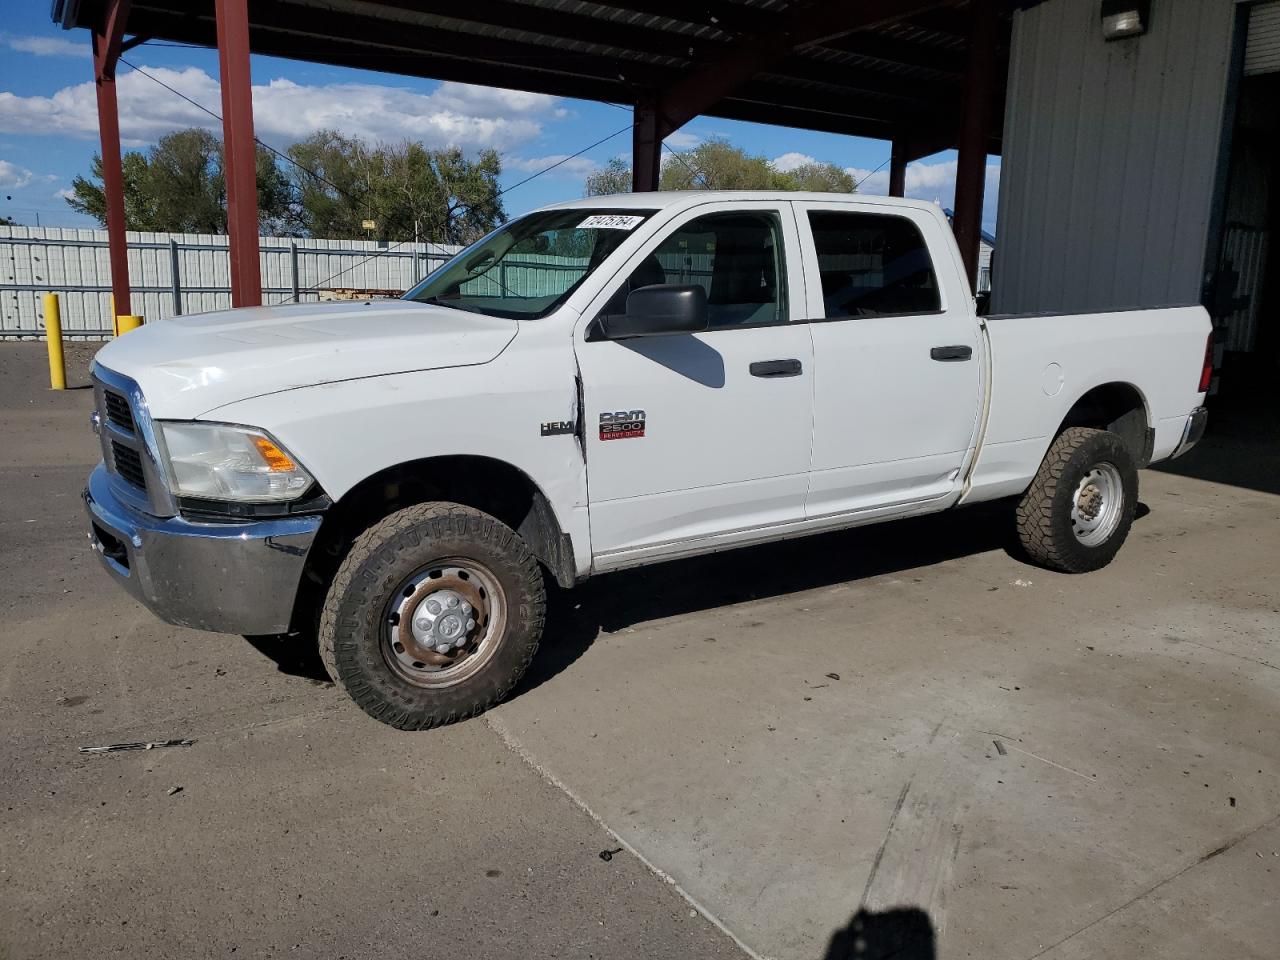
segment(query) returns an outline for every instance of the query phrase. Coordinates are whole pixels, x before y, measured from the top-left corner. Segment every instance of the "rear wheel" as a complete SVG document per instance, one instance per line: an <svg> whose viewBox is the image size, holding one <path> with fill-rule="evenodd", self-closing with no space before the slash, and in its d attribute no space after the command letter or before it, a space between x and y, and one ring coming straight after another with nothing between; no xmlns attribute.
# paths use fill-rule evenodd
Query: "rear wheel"
<svg viewBox="0 0 1280 960"><path fill-rule="evenodd" d="M1127 537L1137 505L1138 481L1136 464L1123 439L1106 430L1076 427L1065 430L1051 445L1032 483L1017 506L1017 523L1020 542L1032 559L1048 568L1074 573L1094 571L1109 564Z"/></svg>
<svg viewBox="0 0 1280 960"><path fill-rule="evenodd" d="M508 526L480 511L453 503L429 503L406 508L386 518L357 538L339 569L327 597L320 623L320 653L331 676L363 710L382 722L403 729L423 729L476 715L500 701L523 675L536 650L542 630L545 604L541 571L527 546Z"/></svg>

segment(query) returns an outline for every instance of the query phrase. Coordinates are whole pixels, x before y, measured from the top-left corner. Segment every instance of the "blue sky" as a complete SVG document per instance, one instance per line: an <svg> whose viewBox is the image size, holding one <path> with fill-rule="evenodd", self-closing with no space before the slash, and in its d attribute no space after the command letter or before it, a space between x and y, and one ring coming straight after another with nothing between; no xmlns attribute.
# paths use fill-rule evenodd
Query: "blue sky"
<svg viewBox="0 0 1280 960"><path fill-rule="evenodd" d="M257 56L252 61L256 134L280 149L322 127L379 141L420 140L430 146L457 145L470 152L490 146L500 151L504 161L503 186L513 184L617 130L629 129L630 111L604 104L451 83L446 83ZM28 225L94 226L94 222L72 212L61 198L76 174L86 174L98 146L89 35L83 30L64 32L50 21L48 0L19 0L8 5L0 24L0 212ZM707 137L723 137L786 168L811 158L848 167L869 194L887 191L888 142L700 117L668 139L670 148L684 151ZM123 63L118 72L122 136L127 148L142 149L168 131L196 125L219 128L214 120ZM216 112L220 112L216 54L204 49L144 43L125 58ZM627 131L511 191L503 198L508 214L518 214L543 204L582 196L586 174L631 149ZM946 151L910 166L907 194L951 205L954 185L955 154ZM998 160L993 157L989 169L984 228L994 231Z"/></svg>

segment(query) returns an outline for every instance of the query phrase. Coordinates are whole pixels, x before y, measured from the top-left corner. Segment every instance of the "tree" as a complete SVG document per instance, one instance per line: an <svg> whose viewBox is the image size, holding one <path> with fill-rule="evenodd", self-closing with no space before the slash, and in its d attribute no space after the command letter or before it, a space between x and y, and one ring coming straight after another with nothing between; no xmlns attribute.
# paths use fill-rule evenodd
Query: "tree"
<svg viewBox="0 0 1280 960"><path fill-rule="evenodd" d="M609 195L630 192L632 184L632 174L631 169L622 157L614 157L609 160L606 167L588 176L585 185L585 196Z"/></svg>
<svg viewBox="0 0 1280 960"><path fill-rule="evenodd" d="M710 139L684 154L666 156L660 176L660 188L666 190L719 189L856 192L856 183L849 173L833 163L810 162L788 171L779 171L763 156L752 155L722 139ZM622 158L612 158L604 169L587 177L586 196L628 192L631 187L631 169Z"/></svg>
<svg viewBox="0 0 1280 960"><path fill-rule="evenodd" d="M665 190L715 189L737 189L742 190L775 188L775 172L765 157L749 155L744 149L732 145L727 140L715 138L704 141L694 148L681 154L668 156L663 165L660 177L660 187Z"/></svg>
<svg viewBox="0 0 1280 960"><path fill-rule="evenodd" d="M812 162L804 164L789 171L776 173L776 188L783 190L851 193L856 191L857 185L852 175L842 168L833 163Z"/></svg>
<svg viewBox="0 0 1280 960"><path fill-rule="evenodd" d="M227 231L226 196L223 149L219 139L207 131L195 128L167 134L145 153L130 151L122 157L126 229L200 233L223 233ZM289 186L270 152L259 145L256 156L259 220L263 230L275 229L289 218ZM92 216L106 226L106 208L101 157L93 156L90 179L78 176L72 181L72 196L66 199L72 210Z"/></svg>
<svg viewBox="0 0 1280 960"><path fill-rule="evenodd" d="M383 239L415 237L445 243L471 243L505 220L497 179L502 169L498 153L486 149L474 160L468 160L458 148L429 149L417 142L371 145L332 131L321 131L288 149L297 166L290 172L296 205L296 225L307 235L319 237L347 237L363 235L362 220L375 221L374 236Z"/></svg>

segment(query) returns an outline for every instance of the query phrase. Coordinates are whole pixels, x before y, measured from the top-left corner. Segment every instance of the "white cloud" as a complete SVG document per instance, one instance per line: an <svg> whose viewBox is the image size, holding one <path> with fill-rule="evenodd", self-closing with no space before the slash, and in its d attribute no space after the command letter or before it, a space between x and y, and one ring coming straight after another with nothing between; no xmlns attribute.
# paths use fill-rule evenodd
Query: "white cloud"
<svg viewBox="0 0 1280 960"><path fill-rule="evenodd" d="M681 150L690 149L699 145L703 139L701 136L685 131L677 131L670 134L665 138L664 143L669 147L676 150Z"/></svg>
<svg viewBox="0 0 1280 960"><path fill-rule="evenodd" d="M21 188L32 182L35 176L31 171L5 160L0 160L0 188Z"/></svg>
<svg viewBox="0 0 1280 960"><path fill-rule="evenodd" d="M548 171L549 175L566 175L581 178L596 172L601 167L597 162L584 156L573 157L568 159L566 154L554 154L546 156L533 157L503 156L503 168L531 173L538 173L558 163L559 165Z"/></svg>
<svg viewBox="0 0 1280 960"><path fill-rule="evenodd" d="M2 38L3 44L16 51L41 56L79 56L89 60L91 53L86 33L84 43L76 43L70 37L60 36L15 36L5 34Z"/></svg>
<svg viewBox="0 0 1280 960"><path fill-rule="evenodd" d="M948 160L933 163L915 162L908 165L905 178L905 193L907 197L935 201L946 207L953 207L957 161ZM869 170L850 167L845 169L858 183L858 191L865 194L884 195L888 194L889 178L887 167L873 172ZM985 205L991 206L997 197L1000 171L999 164L989 163L986 170Z"/></svg>
<svg viewBox="0 0 1280 960"><path fill-rule="evenodd" d="M815 157L793 151L784 154L771 161L771 166L776 170L783 173L789 172L805 165L816 163Z"/></svg>
<svg viewBox="0 0 1280 960"><path fill-rule="evenodd" d="M430 147L455 146L465 149L508 148L533 139L541 133L543 120L557 111L556 97L447 82L428 95L400 87L358 83L303 85L283 78L253 87L255 130L260 137L280 143L298 140L323 127L372 141L420 140ZM219 122L138 72L130 71L119 74L118 93L122 138L130 147L150 143L172 130L195 126L218 130ZM0 91L0 131L96 138L97 132L96 100L92 81L63 88L50 96L22 96ZM147 67L147 72L216 113L222 109L218 81L201 69Z"/></svg>

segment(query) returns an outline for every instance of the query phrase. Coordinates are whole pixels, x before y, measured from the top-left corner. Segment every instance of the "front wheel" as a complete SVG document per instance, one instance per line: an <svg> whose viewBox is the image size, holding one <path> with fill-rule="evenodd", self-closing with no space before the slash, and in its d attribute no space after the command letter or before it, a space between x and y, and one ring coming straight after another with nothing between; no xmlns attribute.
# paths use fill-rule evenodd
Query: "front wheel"
<svg viewBox="0 0 1280 960"><path fill-rule="evenodd" d="M392 514L358 537L338 570L326 600L320 623L320 653L332 678L369 716L400 729L424 729L477 715L502 700L525 672L538 646L546 609L541 570L524 541L503 523L485 513L459 504L437 502L412 506Z"/></svg>
<svg viewBox="0 0 1280 960"><path fill-rule="evenodd" d="M1021 544L1033 560L1047 567L1071 574L1098 570L1110 563L1128 535L1137 506L1138 480L1136 464L1124 441L1115 434L1104 430L1076 427L1065 430L1051 445L1033 481L1017 506L1017 526Z"/></svg>

